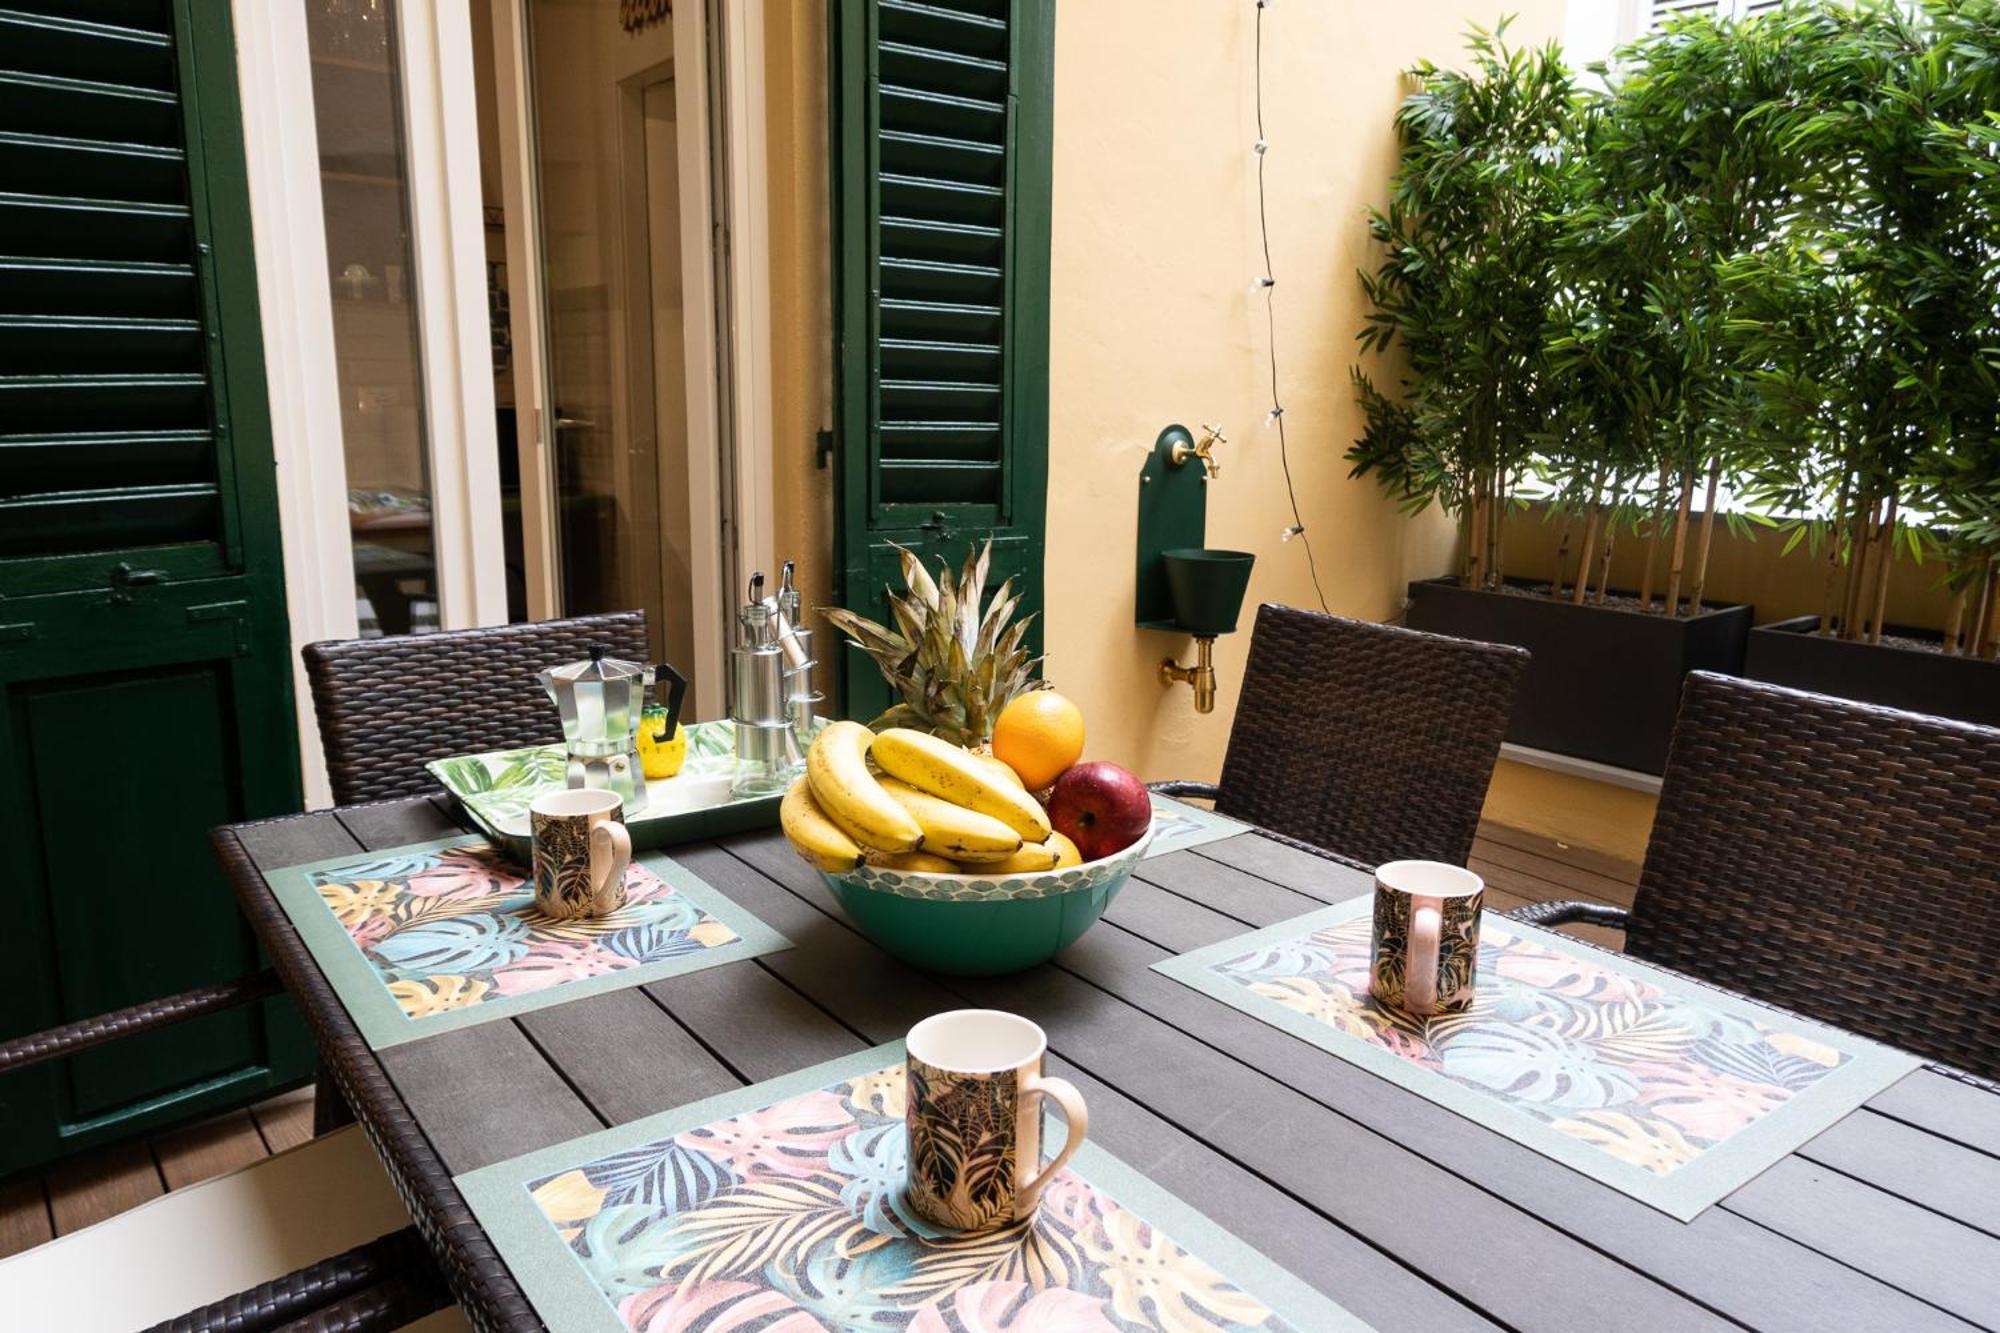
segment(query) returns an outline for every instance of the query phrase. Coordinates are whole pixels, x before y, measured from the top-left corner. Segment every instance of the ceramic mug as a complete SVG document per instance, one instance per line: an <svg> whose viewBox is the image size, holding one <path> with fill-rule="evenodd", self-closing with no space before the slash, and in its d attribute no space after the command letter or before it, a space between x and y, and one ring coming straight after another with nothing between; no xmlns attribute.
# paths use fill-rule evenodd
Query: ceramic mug
<svg viewBox="0 0 2000 1333"><path fill-rule="evenodd" d="M917 1215L947 1230L974 1231L1031 1217L1043 1190L1081 1145L1089 1123L1082 1095L1069 1081L1041 1074L1047 1037L1032 1021L1003 1011L968 1009L937 1014L918 1023L907 1036L908 1199ZM1044 1096L1057 1105L1067 1124L1067 1141L1053 1161L1042 1167L1042 1105Z"/></svg>
<svg viewBox="0 0 2000 1333"><path fill-rule="evenodd" d="M1483 888L1481 877L1465 868L1441 862L1410 860L1386 863L1376 870L1369 990L1380 1003L1421 1017L1469 1009L1474 1000Z"/></svg>
<svg viewBox="0 0 2000 1333"><path fill-rule="evenodd" d="M617 793L599 789L567 789L545 793L532 801L529 807L533 842L533 872L536 908L548 917L564 919L606 915L618 910L625 902L625 877L631 854L630 835L622 822L623 804Z"/></svg>

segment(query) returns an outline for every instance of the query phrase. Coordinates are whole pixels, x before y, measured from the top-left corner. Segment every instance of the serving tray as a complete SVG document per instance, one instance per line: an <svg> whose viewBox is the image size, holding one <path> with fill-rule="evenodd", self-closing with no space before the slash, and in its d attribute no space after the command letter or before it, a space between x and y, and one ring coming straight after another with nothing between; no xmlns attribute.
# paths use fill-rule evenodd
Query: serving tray
<svg viewBox="0 0 2000 1333"><path fill-rule="evenodd" d="M647 806L625 818L635 851L652 850L687 841L777 826L782 794L736 799L729 790L735 767L734 723L726 719L684 724L688 749L681 771L673 778L647 780ZM426 765L484 835L519 859L531 856L532 838L528 807L537 796L566 786L565 746L557 744L458 756L431 761Z"/></svg>

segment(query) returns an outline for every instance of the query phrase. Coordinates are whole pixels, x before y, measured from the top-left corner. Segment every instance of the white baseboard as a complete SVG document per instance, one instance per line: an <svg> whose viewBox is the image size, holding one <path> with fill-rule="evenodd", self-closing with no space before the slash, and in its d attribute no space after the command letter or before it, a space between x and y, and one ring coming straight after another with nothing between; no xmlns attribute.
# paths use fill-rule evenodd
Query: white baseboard
<svg viewBox="0 0 2000 1333"><path fill-rule="evenodd" d="M1661 790L1662 780L1659 776L1622 768L1584 759L1507 742L1501 746L1501 757L1512 762L1655 795Z"/></svg>

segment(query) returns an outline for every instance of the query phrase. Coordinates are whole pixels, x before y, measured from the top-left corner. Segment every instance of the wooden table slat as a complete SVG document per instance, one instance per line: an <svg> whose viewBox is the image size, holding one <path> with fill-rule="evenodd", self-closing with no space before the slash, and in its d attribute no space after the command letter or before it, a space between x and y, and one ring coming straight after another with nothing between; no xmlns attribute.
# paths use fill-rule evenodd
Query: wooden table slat
<svg viewBox="0 0 2000 1333"><path fill-rule="evenodd" d="M1868 1107L1917 1128L2000 1158L2000 1103L1993 1092L1932 1070L1921 1068L1870 1100Z"/></svg>
<svg viewBox="0 0 2000 1333"><path fill-rule="evenodd" d="M604 1121L544 1057L512 1021L497 1020L385 1049L376 1055L450 1172L455 1175L604 1127Z"/></svg>
<svg viewBox="0 0 2000 1333"><path fill-rule="evenodd" d="M1781 1160L1719 1204L1722 1209L1784 1231L1816 1249L1984 1328L2000 1327L2000 1241L1817 1164L1796 1156Z"/></svg>
<svg viewBox="0 0 2000 1333"><path fill-rule="evenodd" d="M739 1086L739 1080L643 990L634 986L519 1015L515 1021L600 1119L610 1124L620 1124Z"/></svg>
<svg viewBox="0 0 2000 1333"><path fill-rule="evenodd" d="M1972 1150L1871 1110L1848 1116L1803 1146L1798 1155L1832 1168L1882 1190L2000 1238L2000 1159Z"/></svg>

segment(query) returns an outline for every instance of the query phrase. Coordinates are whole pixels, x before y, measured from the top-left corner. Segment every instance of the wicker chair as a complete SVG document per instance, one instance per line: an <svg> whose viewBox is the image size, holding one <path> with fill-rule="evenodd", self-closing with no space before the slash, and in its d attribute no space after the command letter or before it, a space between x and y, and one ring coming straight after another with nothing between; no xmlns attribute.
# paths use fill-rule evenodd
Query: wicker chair
<svg viewBox="0 0 2000 1333"><path fill-rule="evenodd" d="M313 643L302 649L335 801L341 804L430 793L437 785L422 765L440 756L548 743L562 739L558 715L532 674L543 667L586 658L594 645L613 655L643 662L649 653L644 615L636 611L440 633Z"/></svg>
<svg viewBox="0 0 2000 1333"><path fill-rule="evenodd" d="M1650 844L1631 911L1563 901L1516 910L1515 917L1546 926L1580 920L1626 930L1628 953L1988 1077L2000 1075L2000 750L2000 731L1698 671L1687 678Z"/></svg>
<svg viewBox="0 0 2000 1333"><path fill-rule="evenodd" d="M1517 685L1530 654L1520 648L1452 638L1266 604L1258 610L1246 672L1219 784L1172 782L1154 785L1166 795L1213 798L1217 811L1253 822L1277 835L1367 866L1405 857L1466 863Z"/></svg>

